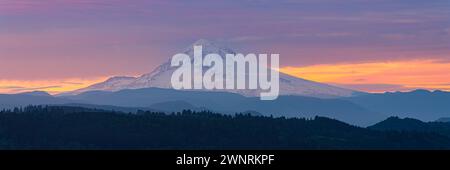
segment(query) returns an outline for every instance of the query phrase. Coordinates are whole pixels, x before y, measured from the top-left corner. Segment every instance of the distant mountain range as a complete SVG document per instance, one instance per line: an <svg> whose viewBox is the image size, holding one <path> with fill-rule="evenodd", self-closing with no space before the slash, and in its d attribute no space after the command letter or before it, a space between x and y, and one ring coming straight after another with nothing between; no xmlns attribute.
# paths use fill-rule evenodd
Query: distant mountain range
<svg viewBox="0 0 450 170"><path fill-rule="evenodd" d="M168 89L154 88L146 88L144 89L133 89L123 90L115 92L97 91L86 92L78 95L63 97L66 99L79 101L99 105L110 105L126 107L149 107L158 103L177 102L183 101L184 106L187 103L197 108L202 108L223 113L232 114L239 112L254 111L266 115L293 117L313 117L317 115L335 118L344 121L360 125L367 125L381 120L385 117L373 112L369 111L351 102L340 99L324 99L301 96L280 96L277 100L271 101L262 101L257 97L246 97L238 94L225 92L189 91L180 91ZM182 109L181 105L173 105L173 110Z"/></svg>
<svg viewBox="0 0 450 170"><path fill-rule="evenodd" d="M345 99L361 106L369 110L387 115L403 117L407 117L419 119L425 121L433 121L439 118L446 117L450 117L450 93L448 92L436 90L437 91L419 90L408 92L389 92L381 94L367 94L346 98Z"/></svg>
<svg viewBox="0 0 450 170"><path fill-rule="evenodd" d="M76 103L78 102L73 100L67 99L54 97L45 92L28 92L30 93L10 94L0 94L0 109L11 109L15 107L22 107L28 105L35 105L56 104Z"/></svg>
<svg viewBox="0 0 450 170"><path fill-rule="evenodd" d="M385 117L370 111L348 101L340 99L324 99L301 96L280 96L277 100L271 101L262 101L257 97L246 97L238 94L225 92L187 91L179 91L170 89L152 88L146 88L142 89L131 89L114 92L104 91L92 91L83 93L78 95L58 97L50 96L36 96L28 94L4 95L0 95L1 108L11 108L16 106L39 105L61 105L76 106L128 112L134 112L138 110L144 110L173 112L180 111L184 109L197 110L208 110L215 111L227 114L244 113L292 117L313 117L317 115L334 118L357 125L366 126L381 120Z"/></svg>
<svg viewBox="0 0 450 170"><path fill-rule="evenodd" d="M191 91L179 91L170 89L152 88L145 88L141 89L130 89L113 92L107 91L93 91L82 93L78 95L56 97L40 92L17 94L0 95L0 108L12 108L16 106L37 105L62 105L77 106L127 112L134 112L141 110L172 112L180 111L184 109L197 110L208 110L215 111L227 114L233 114L239 112L247 112L264 115L282 116L291 117L308 117L321 116L333 118L352 124L362 126L369 126L390 116L410 117L424 121L432 121L448 116L450 112L450 107L439 100L449 101L450 96L450 92L435 91L433 92L421 90L409 92L404 92L377 94L370 94L352 97L328 99L300 96L280 96L277 100L271 101L262 101L255 97L246 97L238 94L225 92Z"/></svg>

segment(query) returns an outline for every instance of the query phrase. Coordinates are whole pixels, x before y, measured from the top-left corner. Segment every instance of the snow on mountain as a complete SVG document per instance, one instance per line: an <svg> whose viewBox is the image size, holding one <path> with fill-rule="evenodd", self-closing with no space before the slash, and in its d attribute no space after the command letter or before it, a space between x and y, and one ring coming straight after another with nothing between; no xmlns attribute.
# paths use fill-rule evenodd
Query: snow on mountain
<svg viewBox="0 0 450 170"><path fill-rule="evenodd" d="M124 89L129 84L135 81L137 79L134 77L120 76L116 76L110 78L105 81L100 83L94 84L90 86L73 91L62 93L57 96L73 95L76 95L84 92L91 91L116 91Z"/></svg>
<svg viewBox="0 0 450 170"><path fill-rule="evenodd" d="M81 89L67 93L70 94L79 94L83 92L96 90L113 91L117 91L123 89L135 89L155 87L162 88L172 88L171 83L171 78L173 71L177 69L176 67L171 67L171 61L169 59L151 72L136 78L130 77L114 77L103 82ZM326 84L311 81L295 77L280 72L280 95L295 95L317 97L323 98L342 97L346 97L354 95L357 91L337 87ZM237 54L232 49L224 48L214 43L207 40L201 39L196 42L192 45L181 52L193 57L193 46L200 45L203 47L203 57L207 54L214 53L218 54L223 57L227 54ZM222 91L236 93L246 96L259 96L262 90L230 90L224 89L222 90L213 90L216 91Z"/></svg>
<svg viewBox="0 0 450 170"><path fill-rule="evenodd" d="M172 88L171 83L171 79L172 73L178 68L174 67L171 67L171 61L169 58L167 61L156 68L151 73L145 74L137 78L137 80L133 82L126 87L128 89L133 89L153 87L166 88ZM220 47L214 43L204 39L200 39L190 46L180 52L190 56L193 61L194 51L193 46L202 46L203 55L213 53L218 54L223 57L227 54L236 54L233 50L226 48Z"/></svg>

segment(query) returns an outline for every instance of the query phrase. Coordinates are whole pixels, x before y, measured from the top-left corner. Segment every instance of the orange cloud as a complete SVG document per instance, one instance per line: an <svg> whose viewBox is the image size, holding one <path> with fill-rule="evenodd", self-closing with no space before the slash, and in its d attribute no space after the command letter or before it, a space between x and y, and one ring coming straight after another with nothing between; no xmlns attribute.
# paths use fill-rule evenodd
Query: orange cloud
<svg viewBox="0 0 450 170"><path fill-rule="evenodd" d="M418 60L395 61L359 63L337 64L317 65L301 67L284 67L279 70L282 72L295 76L315 81L351 87L358 90L373 92L380 92L398 90L400 91L421 88L433 90L436 89L450 91L450 63L446 62L442 62L432 59L416 59Z"/></svg>
<svg viewBox="0 0 450 170"><path fill-rule="evenodd" d="M85 87L104 80L108 77L98 77L100 78L84 79L74 78L70 79L52 80L38 80L34 81L12 80L0 80L0 93L4 93L9 94L25 92L30 91L46 91L52 94L55 94L63 92L70 91Z"/></svg>

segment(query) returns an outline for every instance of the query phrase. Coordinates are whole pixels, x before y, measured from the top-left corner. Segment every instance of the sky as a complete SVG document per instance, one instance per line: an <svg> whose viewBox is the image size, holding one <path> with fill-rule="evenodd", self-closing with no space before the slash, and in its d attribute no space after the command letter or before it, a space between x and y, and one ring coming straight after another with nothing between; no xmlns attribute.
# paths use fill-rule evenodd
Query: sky
<svg viewBox="0 0 450 170"><path fill-rule="evenodd" d="M420 88L433 90L437 89L450 91L450 1L446 0L423 1L419 0L261 0L113 0L0 0L0 93L17 93L27 91L42 90L54 93L78 89L117 75L137 76L149 72L158 65L199 39L206 39L220 43L243 53L280 53L281 72L311 80L369 92L406 91Z"/></svg>

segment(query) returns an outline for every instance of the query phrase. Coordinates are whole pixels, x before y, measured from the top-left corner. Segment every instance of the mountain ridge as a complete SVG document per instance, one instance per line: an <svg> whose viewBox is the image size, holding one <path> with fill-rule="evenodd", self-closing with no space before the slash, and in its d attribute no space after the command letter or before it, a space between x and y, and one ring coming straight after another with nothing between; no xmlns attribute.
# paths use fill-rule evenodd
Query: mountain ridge
<svg viewBox="0 0 450 170"><path fill-rule="evenodd" d="M322 116L334 118L353 124L364 126L369 125L386 117L367 110L360 106L342 99L325 99L312 97L291 95L281 95L278 99L271 101L262 101L257 97L247 97L236 93L209 91L205 91L185 90L181 91L172 89L158 88L143 88L141 89L126 89L115 92L103 91L90 91L77 95L63 97L72 100L78 100L98 105L111 105L123 107L148 107L156 103L165 102L182 101L187 102L197 108L205 108L209 110L228 114L232 114L240 112L253 111L266 115L289 117L307 117Z"/></svg>

